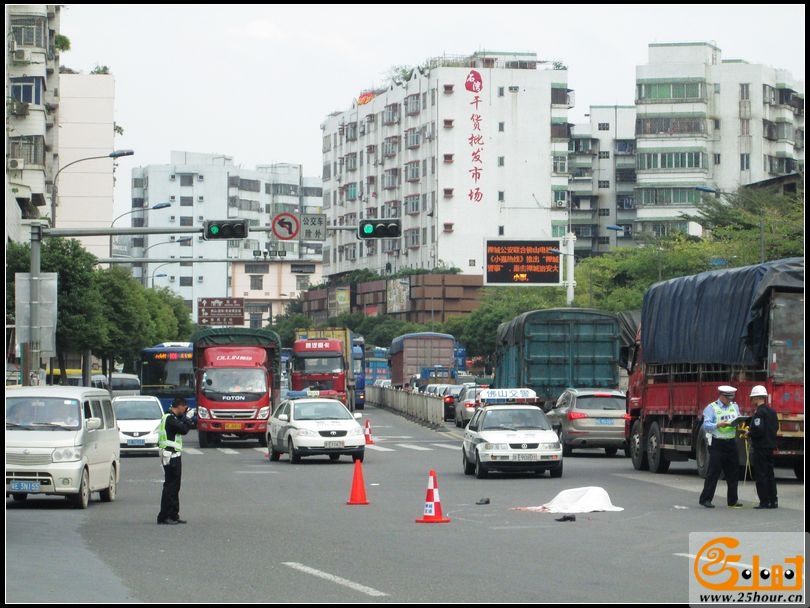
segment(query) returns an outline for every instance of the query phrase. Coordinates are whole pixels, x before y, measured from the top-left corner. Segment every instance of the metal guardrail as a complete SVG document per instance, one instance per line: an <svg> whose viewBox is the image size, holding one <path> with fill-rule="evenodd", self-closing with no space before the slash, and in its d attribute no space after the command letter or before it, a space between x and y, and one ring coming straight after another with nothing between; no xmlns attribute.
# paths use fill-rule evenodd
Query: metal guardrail
<svg viewBox="0 0 810 608"><path fill-rule="evenodd" d="M418 392L414 393L390 388L367 386L365 390L366 402L379 407L396 411L414 419L433 425L439 426L444 424L444 404L441 397L432 395L426 395Z"/></svg>

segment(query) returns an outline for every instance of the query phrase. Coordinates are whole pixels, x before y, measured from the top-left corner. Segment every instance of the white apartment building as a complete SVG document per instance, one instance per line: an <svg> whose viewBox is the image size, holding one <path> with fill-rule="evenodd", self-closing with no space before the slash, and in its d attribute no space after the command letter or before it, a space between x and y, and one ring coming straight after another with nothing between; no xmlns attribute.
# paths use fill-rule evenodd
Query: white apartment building
<svg viewBox="0 0 810 608"><path fill-rule="evenodd" d="M320 281L320 261L322 242L278 239L271 229L272 218L281 213L321 213L322 192L319 179L303 176L303 166L295 164L274 164L245 169L235 165L232 156L172 151L169 164L136 168L132 172L132 211L126 214L132 227L146 227L168 231L160 234L115 238L115 256L150 259L149 263L133 263L135 273L147 287L168 288L184 299L194 322L198 320L200 298L245 298L246 324L265 326L271 315L280 314L289 301L297 298L299 292ZM235 219L249 219L250 231L248 239L203 240L202 227L206 220ZM292 272L309 261L313 272ZM176 233L167 232L174 227L183 230Z"/></svg>
<svg viewBox="0 0 810 608"><path fill-rule="evenodd" d="M332 232L323 251L324 275L336 275L364 267L383 274L409 268L457 267L465 274L483 274L485 239L500 238L534 240L564 237L567 223L568 177L564 168L569 136L568 109L574 105L565 69L554 69L531 53L478 52L468 56L432 58L386 88L363 93L349 110L333 113L323 123L323 207L333 227L354 226L362 219L401 218L402 238L359 241L354 232L345 229ZM564 159L561 166L554 163L555 157Z"/></svg>
<svg viewBox="0 0 810 608"><path fill-rule="evenodd" d="M660 236L676 230L689 232L689 227L679 216L685 212L692 212L701 195L698 186L722 192L734 192L741 186L804 169L804 83L793 79L785 70L738 60L722 60L720 48L708 43L649 44L649 63L636 67L636 156L637 180L635 194L637 236Z"/></svg>
<svg viewBox="0 0 810 608"><path fill-rule="evenodd" d="M47 217L50 211L51 180L58 164L57 148L59 141L59 131L55 126L58 113L59 91L59 51L55 42L59 31L61 5L5 5L6 71L6 172L6 237L16 241L27 241L30 237L29 220Z"/></svg>

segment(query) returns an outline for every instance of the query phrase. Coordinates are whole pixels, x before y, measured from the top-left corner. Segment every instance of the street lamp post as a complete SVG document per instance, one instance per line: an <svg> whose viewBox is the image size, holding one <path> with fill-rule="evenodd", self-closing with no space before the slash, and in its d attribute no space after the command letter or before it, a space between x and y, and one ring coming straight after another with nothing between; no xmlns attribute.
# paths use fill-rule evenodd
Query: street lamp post
<svg viewBox="0 0 810 608"><path fill-rule="evenodd" d="M154 280L157 276L157 278L169 276L168 275L167 273L156 273L158 274L153 274L151 278L151 288L154 289Z"/></svg>
<svg viewBox="0 0 810 608"><path fill-rule="evenodd" d="M152 271L151 278L151 286L154 290L154 281L156 277L164 276L169 276L165 273L156 274L157 270L164 266L178 262L168 262L159 265Z"/></svg>
<svg viewBox="0 0 810 608"><path fill-rule="evenodd" d="M54 176L53 181L53 186L51 210L51 226L55 228L56 222L56 209L58 205L58 179L62 171L73 165L84 161L108 158L116 159L120 157L133 155L135 151L126 149L115 150L106 155L86 157L75 160L61 167Z"/></svg>
<svg viewBox="0 0 810 608"><path fill-rule="evenodd" d="M178 244L188 243L193 241L193 237L183 237L178 239L166 241L155 243L144 248L142 253L141 258L147 258L146 253L150 248L162 245L177 243ZM145 287L146 285L146 273L143 272L143 263L142 265L142 281ZM154 269L155 271L163 265L166 265L162 264ZM147 271L149 262L147 260L146 265ZM165 264L171 263L170 261Z"/></svg>
<svg viewBox="0 0 810 608"><path fill-rule="evenodd" d="M166 208L171 206L171 202L163 202L155 204L156 205L132 209L114 218L110 225L111 229L113 227L116 221L130 214L141 211L145 213L152 210L156 210ZM110 233L109 240L109 258L115 257L113 254L113 235Z"/></svg>
<svg viewBox="0 0 810 608"><path fill-rule="evenodd" d="M576 283L574 277L575 260L574 249L574 242L576 238L572 232L565 238L568 252L556 249L550 249L549 252L566 258L566 263L565 282L567 288L566 293L566 301L568 307L573 306L574 298L574 292Z"/></svg>

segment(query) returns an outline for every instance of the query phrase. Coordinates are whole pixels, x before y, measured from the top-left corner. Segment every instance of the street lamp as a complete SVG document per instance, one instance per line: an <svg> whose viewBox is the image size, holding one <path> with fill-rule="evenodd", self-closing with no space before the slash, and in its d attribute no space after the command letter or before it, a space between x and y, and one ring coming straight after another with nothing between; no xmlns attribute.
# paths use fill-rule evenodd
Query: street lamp
<svg viewBox="0 0 810 608"><path fill-rule="evenodd" d="M106 155L88 157L77 159L61 167L54 176L53 181L53 186L51 210L51 226L55 228L56 222L56 208L58 204L58 180L59 176L63 170L73 165L84 161L108 158L116 159L120 157L133 155L135 151L126 149L115 150Z"/></svg>
<svg viewBox="0 0 810 608"><path fill-rule="evenodd" d="M759 227L760 263L765 263L765 241L764 220L763 209L760 207L759 220ZM726 195L729 193L717 189L705 186L695 186L694 189L698 191L707 193L714 194L716 198L720 198L722 195Z"/></svg>
<svg viewBox="0 0 810 608"><path fill-rule="evenodd" d="M111 229L113 227L116 221L126 216L136 212L147 212L153 210L163 209L171 206L171 202L161 202L154 204L156 205L132 209L114 218L110 225ZM110 233L109 242L109 257L113 258L113 235Z"/></svg>
<svg viewBox="0 0 810 608"><path fill-rule="evenodd" d="M168 275L167 273L160 273L154 274L154 272L151 278L151 288L154 289L154 279L157 278L169 276Z"/></svg>
<svg viewBox="0 0 810 608"><path fill-rule="evenodd" d="M156 268L152 271L151 278L151 286L154 290L154 281L156 277L164 277L169 275L165 273L156 274L157 270L164 266L178 262L167 262L154 267Z"/></svg>

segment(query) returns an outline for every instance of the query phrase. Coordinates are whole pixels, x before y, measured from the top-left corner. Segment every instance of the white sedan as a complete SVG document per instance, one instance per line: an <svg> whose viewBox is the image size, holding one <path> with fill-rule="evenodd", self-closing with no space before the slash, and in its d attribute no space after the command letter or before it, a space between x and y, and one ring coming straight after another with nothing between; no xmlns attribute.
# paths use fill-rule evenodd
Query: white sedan
<svg viewBox="0 0 810 608"><path fill-rule="evenodd" d="M119 432L120 453L147 453L158 455L160 451L158 445L158 430L164 413L159 398L152 396L119 396L112 399L112 405L115 410Z"/></svg>
<svg viewBox="0 0 810 608"><path fill-rule="evenodd" d="M465 429L462 448L463 472L468 475L475 474L478 479L485 478L490 471L533 471L541 474L548 470L552 477L561 477L563 472L562 446L548 419L538 406L518 403L504 403L505 404L484 405L478 408Z"/></svg>
<svg viewBox="0 0 810 608"><path fill-rule="evenodd" d="M353 460L363 461L365 445L364 429L359 424L360 413L352 413L337 399L317 397L292 398L281 403L269 419L266 436L270 461L278 461L282 453L288 453L290 463L298 463L304 456L327 455L331 461L337 461L341 455L351 456Z"/></svg>

